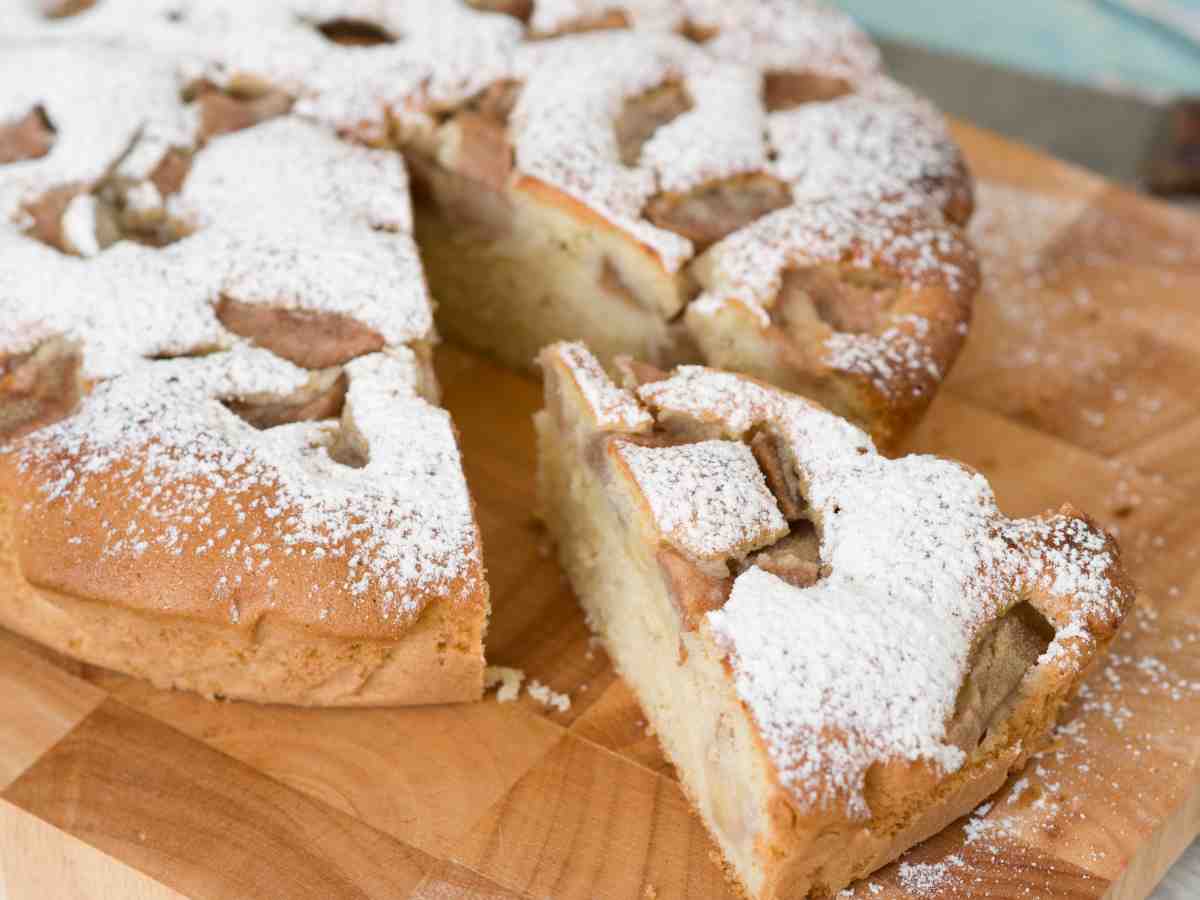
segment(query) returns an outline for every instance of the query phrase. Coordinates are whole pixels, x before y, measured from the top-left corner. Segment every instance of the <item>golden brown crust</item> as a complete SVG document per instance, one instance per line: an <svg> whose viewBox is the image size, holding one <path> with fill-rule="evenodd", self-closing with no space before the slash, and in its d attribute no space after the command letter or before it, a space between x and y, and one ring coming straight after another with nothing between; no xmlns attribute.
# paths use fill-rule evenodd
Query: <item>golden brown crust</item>
<svg viewBox="0 0 1200 900"><path fill-rule="evenodd" d="M407 633L395 640L337 636L310 626L298 626L269 614L252 623L215 622L154 609L135 610L121 603L119 596L95 599L33 586L23 577L11 501L0 495L0 624L75 658L149 680L159 687L192 690L207 696L302 705L337 706L405 705L479 700L483 666L482 635L486 618L443 603L432 605Z"/></svg>
<svg viewBox="0 0 1200 900"><path fill-rule="evenodd" d="M428 353L391 351L354 360L345 367L307 373L259 350L241 348L228 354L149 363L97 386L70 420L0 446L0 623L81 659L150 679L157 685L268 702L331 705L409 704L471 700L482 694L482 640L489 609L474 509L462 483L450 420L426 401ZM423 482L388 495L415 463ZM431 434L389 443L392 426ZM421 544L404 544L413 525L427 530ZM260 437L226 410L261 428L284 427ZM352 478L335 464L377 467ZM310 461L306 453L327 454L334 462ZM411 440L422 458L406 457ZM365 487L372 478L381 480L378 492ZM317 530L298 524L306 515Z"/></svg>
<svg viewBox="0 0 1200 900"><path fill-rule="evenodd" d="M894 449L922 416L963 346L979 281L978 263L960 228L973 212L972 181L961 157L949 175L932 176L910 186L914 195L942 198L943 219L922 206L887 224L887 238L861 238L831 258L823 256L816 235L807 260L788 267L793 271L834 272L833 286L844 288L865 269L897 284L887 303L874 311L863 308L852 289L828 291L820 316L797 331L787 316L782 292L765 326L756 312L729 310L703 323L690 309L652 363L671 364L688 359L746 372L814 398L868 429L882 447ZM634 288L604 263L594 278L597 295L610 302L653 308L646 296L694 297L696 280L706 287L709 260L703 255L676 272L665 265L657 249L580 198L555 185L515 168L506 123L517 87L509 81L495 86L505 101L496 113L484 113L478 97L443 124L436 161L418 153L423 182L442 184L436 216L460 224L480 241L485 266L491 241L499 248L521 238L514 212L524 202L560 215L581 229L600 231L646 263L656 285ZM660 192L649 199L642 214L648 224L688 239L696 250L720 255L723 241L795 202L788 184L767 171L711 180L689 190ZM668 82L626 101L626 113L616 119L622 159L635 160L650 133L688 108L687 98L678 82ZM823 346L839 333L878 336L878 354L920 363L898 366L893 358L873 364L859 347L844 351L854 362L840 365ZM816 102L808 94L836 95L848 81L791 75L781 81L800 102ZM956 279L932 277L917 268L927 261L926 246L904 250L913 235L921 235L941 265L958 270ZM864 234L874 227L868 203L863 207ZM564 233L561 245L569 256L574 239ZM435 291L445 296L457 288L435 284ZM579 337L564 331L557 339Z"/></svg>
<svg viewBox="0 0 1200 900"><path fill-rule="evenodd" d="M633 247L661 269L663 265L658 255L651 247L630 237L625 231L588 205L572 197L563 191L533 176L519 176L514 186L515 190L525 194L550 207L554 208L591 227L603 230L629 241Z"/></svg>
<svg viewBox="0 0 1200 900"><path fill-rule="evenodd" d="M359 602L339 591L313 592L315 584L342 584L350 572L347 558L330 555L320 559L278 553L270 571L246 572L224 602L214 602L212 590L216 572L241 568L205 555L176 555L168 548L151 545L137 554L105 555L106 535L129 526L132 521L128 508L109 504L106 499L123 495L129 488L118 478L96 480L95 506L80 505L68 514L38 503L40 479L36 468L27 473L16 473L12 455L0 456L0 495L14 503L14 553L24 576L33 586L70 596L117 605L149 613L167 612L194 620L226 625L231 619L230 604L236 604L238 624L248 628L265 617L344 639L400 640L409 627L383 621L375 611L380 600ZM220 494L213 496L209 513L215 529L226 529L229 540L253 546L269 520L275 499L272 490L263 487L250 501L262 501L247 513ZM435 589L416 585L408 593L422 606L447 604L460 611L464 622L479 617L486 606L486 589L479 567Z"/></svg>

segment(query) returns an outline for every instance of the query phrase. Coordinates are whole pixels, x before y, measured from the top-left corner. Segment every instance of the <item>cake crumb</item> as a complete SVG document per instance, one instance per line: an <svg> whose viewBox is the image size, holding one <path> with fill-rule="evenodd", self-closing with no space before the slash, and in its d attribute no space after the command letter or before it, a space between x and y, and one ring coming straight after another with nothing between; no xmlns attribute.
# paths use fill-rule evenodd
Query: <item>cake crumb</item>
<svg viewBox="0 0 1200 900"><path fill-rule="evenodd" d="M484 676L484 684L485 690L498 686L497 701L501 703L513 702L518 698L521 686L525 676L523 670L515 668L499 666L490 666L485 669Z"/></svg>
<svg viewBox="0 0 1200 900"><path fill-rule="evenodd" d="M643 896L646 900L657 900L658 896L657 890L652 884L647 884L644 889Z"/></svg>
<svg viewBox="0 0 1200 900"><path fill-rule="evenodd" d="M527 694L536 701L546 707L555 709L556 711L565 713L570 710L571 702L568 695L556 692L536 679L532 679L526 687Z"/></svg>

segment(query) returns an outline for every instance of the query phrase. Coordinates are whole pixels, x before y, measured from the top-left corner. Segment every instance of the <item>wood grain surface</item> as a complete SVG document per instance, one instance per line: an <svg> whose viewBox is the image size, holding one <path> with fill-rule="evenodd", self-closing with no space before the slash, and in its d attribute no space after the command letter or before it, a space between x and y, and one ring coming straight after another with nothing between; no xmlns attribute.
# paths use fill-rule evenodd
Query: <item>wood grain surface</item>
<svg viewBox="0 0 1200 900"><path fill-rule="evenodd" d="M534 517L532 413L539 404L538 384L449 346L437 360L447 404L461 432L467 475L478 504L495 607L487 647L492 664L513 666L571 699L569 711L548 710L523 693L519 701L405 710L309 710L210 702L67 661L0 632L0 897L227 898L731 898L703 829L690 811L635 702L590 636ZM852 898L1145 898L1200 828L1200 295L1200 223L992 135L961 125L957 131L980 181L979 213L971 231L983 255L987 281L967 351L908 449L956 456L986 473L1008 513L1029 514L1069 499L1118 533L1142 592L1137 613L1070 709L1051 746L985 806L847 893Z"/></svg>

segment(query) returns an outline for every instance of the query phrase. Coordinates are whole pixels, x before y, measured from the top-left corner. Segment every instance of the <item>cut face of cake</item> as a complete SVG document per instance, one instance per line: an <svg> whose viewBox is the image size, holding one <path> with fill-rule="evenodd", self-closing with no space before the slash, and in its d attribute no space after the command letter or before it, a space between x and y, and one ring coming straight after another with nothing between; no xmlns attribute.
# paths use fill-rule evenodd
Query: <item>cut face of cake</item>
<svg viewBox="0 0 1200 900"><path fill-rule="evenodd" d="M1071 507L1019 521L1003 517L983 476L953 462L929 456L883 458L864 432L811 402L746 376L686 365L669 374L642 364L623 363L627 386L617 386L581 344L558 344L542 352L547 406L536 417L542 511L587 618L636 695L692 802L723 853L730 877L753 898L828 898L958 818L991 794L1042 745L1087 666L1111 640L1134 599L1111 538Z"/></svg>
<svg viewBox="0 0 1200 900"><path fill-rule="evenodd" d="M65 19L10 12L12 33L46 41L90 41L158 47L171 59L190 114L180 121L159 79L128 76L129 109L156 110L155 146L190 143L177 135L190 128L209 138L291 112L354 141L404 155L414 185L415 231L444 333L517 367L530 368L541 347L560 339L584 339L606 366L622 353L663 366L686 361L736 369L811 396L891 445L920 418L962 346L978 281L976 261L960 230L972 214L972 187L961 155L936 109L882 74L878 51L848 18L819 4L792 0L668 0L379 3L278 0L251 3L205 0L99 0ZM127 175L151 155L141 139L107 189L77 194L88 173L54 179L59 191L41 198L46 241L88 255L131 228L162 241L175 235L148 187L130 195ZM59 110L25 90L0 108L0 159L33 156L72 137Z"/></svg>

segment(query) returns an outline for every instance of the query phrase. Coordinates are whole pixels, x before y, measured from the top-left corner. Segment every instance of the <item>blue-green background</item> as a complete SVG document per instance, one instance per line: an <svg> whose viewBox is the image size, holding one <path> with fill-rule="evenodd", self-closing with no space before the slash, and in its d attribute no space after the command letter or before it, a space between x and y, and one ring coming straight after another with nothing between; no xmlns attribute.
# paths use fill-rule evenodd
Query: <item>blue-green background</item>
<svg viewBox="0 0 1200 900"><path fill-rule="evenodd" d="M1200 0L1001 0L989 3L948 0L833 0L878 36L895 38L1085 84L1160 94L1200 93ZM1138 9L1155 4L1192 18L1193 37L1164 27Z"/></svg>

